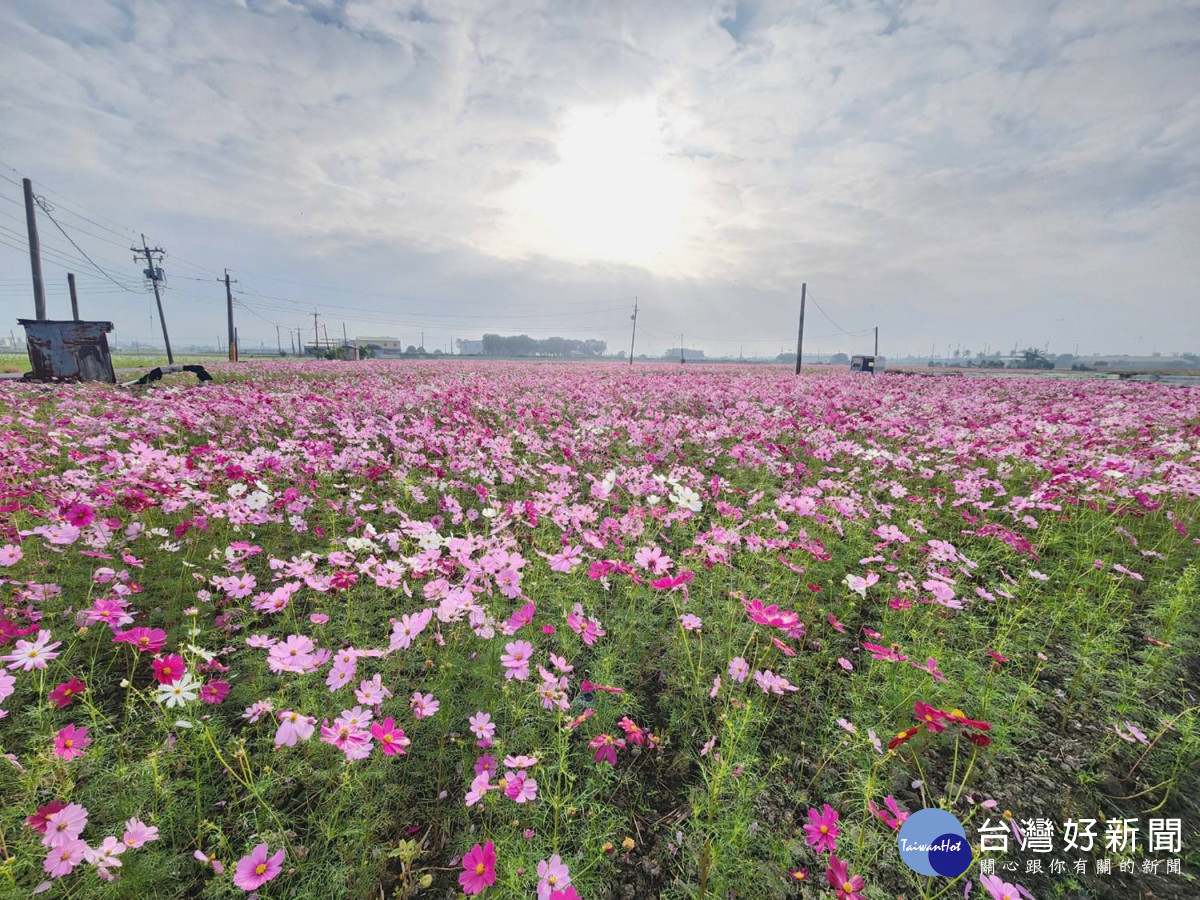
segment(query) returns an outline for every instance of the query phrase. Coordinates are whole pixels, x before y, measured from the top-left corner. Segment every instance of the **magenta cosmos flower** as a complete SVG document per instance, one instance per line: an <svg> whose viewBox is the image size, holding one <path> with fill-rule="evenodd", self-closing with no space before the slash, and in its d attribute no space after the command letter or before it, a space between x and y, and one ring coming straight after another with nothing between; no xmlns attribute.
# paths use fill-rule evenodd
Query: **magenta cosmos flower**
<svg viewBox="0 0 1200 900"><path fill-rule="evenodd" d="M479 894L487 887L491 886L496 880L495 864L496 858L494 843L489 840L482 846L476 844L463 858L463 871L458 878L464 894L471 895Z"/></svg>
<svg viewBox="0 0 1200 900"><path fill-rule="evenodd" d="M851 876L848 872L848 864L831 855L826 873L829 884L836 890L836 900L866 900L860 892L866 886L862 877L858 875Z"/></svg>
<svg viewBox="0 0 1200 900"><path fill-rule="evenodd" d="M393 717L388 717L381 722L371 723L370 728L370 733L378 742L381 750L386 755L403 755L407 753L406 748L412 743L401 728L397 728Z"/></svg>
<svg viewBox="0 0 1200 900"><path fill-rule="evenodd" d="M803 826L808 844L814 847L817 852L833 852L836 848L836 843L839 832L837 824L838 814L830 805L825 804L820 814L815 808L808 810L809 823Z"/></svg>
<svg viewBox="0 0 1200 900"><path fill-rule="evenodd" d="M269 855L269 848L265 842L256 846L251 853L239 860L233 880L234 885L245 891L253 891L277 877L281 872L285 852L282 848L275 855Z"/></svg>
<svg viewBox="0 0 1200 900"><path fill-rule="evenodd" d="M91 743L87 727L77 727L73 724L69 724L58 732L56 737L54 751L59 758L68 761L83 755L84 751Z"/></svg>
<svg viewBox="0 0 1200 900"><path fill-rule="evenodd" d="M75 677L60 684L53 689L48 696L49 700L57 709L62 709L72 703L77 696L83 693L86 689L86 684Z"/></svg>

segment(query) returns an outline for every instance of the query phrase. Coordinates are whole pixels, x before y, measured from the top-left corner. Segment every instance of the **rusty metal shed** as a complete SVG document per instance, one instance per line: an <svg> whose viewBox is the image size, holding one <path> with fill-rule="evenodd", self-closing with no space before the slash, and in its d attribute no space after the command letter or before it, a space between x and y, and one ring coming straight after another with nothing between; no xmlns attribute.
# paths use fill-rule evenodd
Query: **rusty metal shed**
<svg viewBox="0 0 1200 900"><path fill-rule="evenodd" d="M25 328L28 351L33 371L25 378L40 381L96 381L115 383L116 379L106 335L114 329L113 323L106 321L86 321L19 319L19 323Z"/></svg>

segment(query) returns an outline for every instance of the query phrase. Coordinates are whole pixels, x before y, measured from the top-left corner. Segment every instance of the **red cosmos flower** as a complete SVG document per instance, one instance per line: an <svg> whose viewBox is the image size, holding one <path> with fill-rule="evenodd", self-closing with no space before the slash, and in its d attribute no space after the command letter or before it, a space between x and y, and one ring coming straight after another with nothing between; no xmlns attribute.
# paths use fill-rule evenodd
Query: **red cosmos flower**
<svg viewBox="0 0 1200 900"><path fill-rule="evenodd" d="M988 735L970 732L964 735L967 740L973 744L982 748L989 746L991 742L991 738Z"/></svg>
<svg viewBox="0 0 1200 900"><path fill-rule="evenodd" d="M924 727L919 725L899 733L888 743L887 748L890 750L894 749L916 736Z"/></svg>
<svg viewBox="0 0 1200 900"><path fill-rule="evenodd" d="M86 690L86 684L75 677L68 681L60 684L53 689L48 696L50 701L59 709L63 709L74 701L77 696Z"/></svg>
<svg viewBox="0 0 1200 900"><path fill-rule="evenodd" d="M331 586L335 589L340 590L344 590L348 589L356 584L358 580L358 576L355 572L347 570L337 570L331 577Z"/></svg>
<svg viewBox="0 0 1200 900"><path fill-rule="evenodd" d="M47 818L51 815L63 809L68 805L64 802L59 800L54 800L49 803L38 808L36 813L26 818L25 822L27 826L43 834L47 831Z"/></svg>
<svg viewBox="0 0 1200 900"><path fill-rule="evenodd" d="M939 733L945 730L944 720L950 719L950 715L943 711L932 707L922 701L917 701L914 705L914 715L931 733Z"/></svg>
<svg viewBox="0 0 1200 900"><path fill-rule="evenodd" d="M947 713L942 714L946 719L967 728L977 729L983 731L989 731L991 727L990 723L983 721L973 720L966 717L965 713L957 708Z"/></svg>
<svg viewBox="0 0 1200 900"><path fill-rule="evenodd" d="M600 692L615 693L624 693L624 688L613 687L597 684L585 679L580 686L580 690L584 693Z"/></svg>

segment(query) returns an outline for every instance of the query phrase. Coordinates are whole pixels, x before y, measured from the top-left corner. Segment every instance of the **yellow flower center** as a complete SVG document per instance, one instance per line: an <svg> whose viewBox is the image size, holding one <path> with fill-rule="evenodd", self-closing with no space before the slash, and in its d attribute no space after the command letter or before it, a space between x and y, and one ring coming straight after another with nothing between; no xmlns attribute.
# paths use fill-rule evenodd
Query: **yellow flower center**
<svg viewBox="0 0 1200 900"><path fill-rule="evenodd" d="M64 742L64 746L67 748L72 748L73 744L74 743L72 739L66 739Z"/></svg>
<svg viewBox="0 0 1200 900"><path fill-rule="evenodd" d="M551 887L556 886L558 881L557 876L553 875L548 877L547 882Z"/></svg>
<svg viewBox="0 0 1200 900"><path fill-rule="evenodd" d="M33 659L37 657L39 652L35 649L29 651L29 658Z"/></svg>
<svg viewBox="0 0 1200 900"><path fill-rule="evenodd" d="M382 739L384 742L389 744L393 742L393 738L392 734L388 733L383 736Z"/></svg>
<svg viewBox="0 0 1200 900"><path fill-rule="evenodd" d="M848 894L852 892L853 888L850 882L845 882L842 886L843 891Z"/></svg>
<svg viewBox="0 0 1200 900"><path fill-rule="evenodd" d="M485 865L482 863L477 864L475 869L476 875L483 875L485 870Z"/></svg>
<svg viewBox="0 0 1200 900"><path fill-rule="evenodd" d="M267 868L267 864L264 862L259 864L255 868L255 874L260 876L266 872Z"/></svg>
<svg viewBox="0 0 1200 900"><path fill-rule="evenodd" d="M824 835L824 834L828 834L829 828L825 825L821 825L819 828L820 833Z"/></svg>

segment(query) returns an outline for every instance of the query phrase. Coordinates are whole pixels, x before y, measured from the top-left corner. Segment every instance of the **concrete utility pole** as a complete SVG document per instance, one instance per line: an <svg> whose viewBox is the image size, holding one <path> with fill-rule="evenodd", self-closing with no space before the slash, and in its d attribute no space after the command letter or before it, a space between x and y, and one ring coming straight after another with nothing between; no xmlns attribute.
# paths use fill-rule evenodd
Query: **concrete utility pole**
<svg viewBox="0 0 1200 900"><path fill-rule="evenodd" d="M796 365L795 370L795 374L800 374L802 362L802 352L806 298L806 283L802 283L802 288L801 305L799 322Z"/></svg>
<svg viewBox="0 0 1200 900"><path fill-rule="evenodd" d="M46 302L40 255L40 244L37 227L31 179L23 178L23 187L28 239L35 305L35 318L40 321L46 320Z"/></svg>
<svg viewBox="0 0 1200 900"><path fill-rule="evenodd" d="M231 281L228 269L226 267L224 279L227 297L228 343L228 357L230 361L238 361L238 347L235 335L235 330L233 306L233 300L231 290Z"/></svg>
<svg viewBox="0 0 1200 900"><path fill-rule="evenodd" d="M878 358L878 326L874 326L874 355Z"/></svg>
<svg viewBox="0 0 1200 900"><path fill-rule="evenodd" d="M168 364L174 364L173 355L161 300L158 272L152 254L157 254L161 258L165 251L158 247L152 249L148 247L143 233L142 238L143 244L141 248L133 247L129 248L136 254L144 253L147 264L149 276L152 282L168 360Z"/></svg>
<svg viewBox="0 0 1200 900"><path fill-rule="evenodd" d="M683 335L681 332L680 339L680 357L681 363L682 365L685 361L683 342Z"/></svg>
<svg viewBox="0 0 1200 900"><path fill-rule="evenodd" d="M634 349L636 337L636 326L638 311L638 299L635 295L634 309L631 318L633 324L632 326L631 345L629 363L631 367L634 359Z"/></svg>
<svg viewBox="0 0 1200 900"><path fill-rule="evenodd" d="M319 355L320 342L318 324L318 312L314 310L313 316L314 324L314 356Z"/></svg>
<svg viewBox="0 0 1200 900"><path fill-rule="evenodd" d="M72 311L72 316L74 321L80 321L76 285L74 273L68 273L68 282Z"/></svg>
<svg viewBox="0 0 1200 900"><path fill-rule="evenodd" d="M279 355L282 356L283 354L281 342L281 326L276 323L277 339L277 347Z"/></svg>

